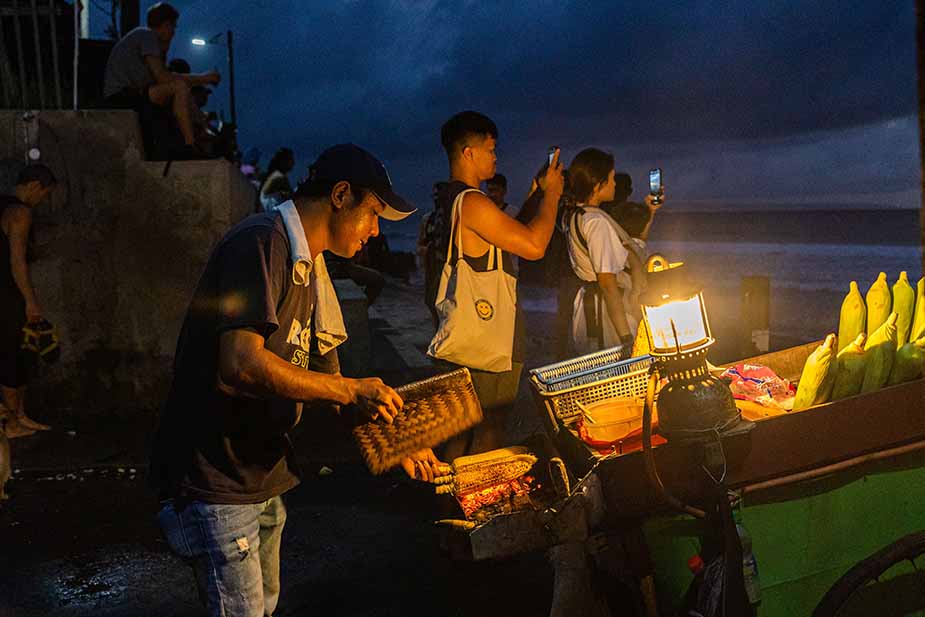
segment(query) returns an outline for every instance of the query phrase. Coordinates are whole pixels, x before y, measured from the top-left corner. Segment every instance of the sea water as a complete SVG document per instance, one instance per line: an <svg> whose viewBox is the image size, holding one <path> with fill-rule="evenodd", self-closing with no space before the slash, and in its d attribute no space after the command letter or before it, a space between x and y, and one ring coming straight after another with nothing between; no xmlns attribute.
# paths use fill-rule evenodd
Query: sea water
<svg viewBox="0 0 925 617"><path fill-rule="evenodd" d="M667 207L658 214L650 236L649 251L663 253L670 261L684 261L693 275L711 286L737 288L743 276L762 276L770 278L772 288L847 292L849 281L856 280L863 292L882 270L892 283L904 269L913 285L922 275L922 249L919 243L919 214L918 210L829 208L825 210L781 209L760 211L672 212ZM393 250L414 251L420 218L415 216L404 222L383 227ZM532 306L525 306L528 310L555 311L555 298L531 298Z"/></svg>

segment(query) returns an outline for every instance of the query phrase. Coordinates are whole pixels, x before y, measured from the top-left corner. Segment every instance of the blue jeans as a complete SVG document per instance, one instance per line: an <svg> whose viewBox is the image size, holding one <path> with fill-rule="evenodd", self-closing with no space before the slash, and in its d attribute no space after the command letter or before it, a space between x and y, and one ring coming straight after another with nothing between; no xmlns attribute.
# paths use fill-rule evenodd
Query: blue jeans
<svg viewBox="0 0 925 617"><path fill-rule="evenodd" d="M191 565L194 571L200 598L211 617L258 617L271 616L276 607L279 596L279 553L281 536L286 518L286 511L280 496L261 503L244 505L210 504L195 500L178 510L173 501L167 502L157 515L159 525L172 551Z"/></svg>

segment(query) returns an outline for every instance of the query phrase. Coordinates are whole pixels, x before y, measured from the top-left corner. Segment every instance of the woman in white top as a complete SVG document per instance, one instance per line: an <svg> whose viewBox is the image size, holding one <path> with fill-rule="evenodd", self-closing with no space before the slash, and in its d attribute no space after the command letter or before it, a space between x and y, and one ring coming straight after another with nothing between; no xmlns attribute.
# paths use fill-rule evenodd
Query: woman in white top
<svg viewBox="0 0 925 617"><path fill-rule="evenodd" d="M267 174L260 188L259 195L260 203L264 211L269 211L289 199L293 191L287 175L294 168L295 162L293 151L288 148L280 148L271 160Z"/></svg>
<svg viewBox="0 0 925 617"><path fill-rule="evenodd" d="M624 357L629 357L640 316L638 297L642 290L644 271L638 247L610 216L598 207L614 198L614 160L611 154L590 147L580 152L571 163L568 172L569 189L578 206L565 214L569 256L572 269L582 283L574 299L572 315L572 336L575 352L586 353L619 345L624 345Z"/></svg>

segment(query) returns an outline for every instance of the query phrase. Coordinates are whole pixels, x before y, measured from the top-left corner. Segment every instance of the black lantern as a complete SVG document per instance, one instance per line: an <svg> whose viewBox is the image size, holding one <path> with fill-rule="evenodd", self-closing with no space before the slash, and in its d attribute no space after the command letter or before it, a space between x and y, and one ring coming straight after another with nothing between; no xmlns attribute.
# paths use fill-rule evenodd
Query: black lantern
<svg viewBox="0 0 925 617"><path fill-rule="evenodd" d="M707 350L714 343L703 299L702 287L690 278L683 263L669 263L658 254L649 258L647 286L641 298L645 326L651 354L654 358L659 375L669 381L658 394L659 433L668 439L701 439L729 429L740 421L740 415L728 386L710 374L706 359Z"/></svg>

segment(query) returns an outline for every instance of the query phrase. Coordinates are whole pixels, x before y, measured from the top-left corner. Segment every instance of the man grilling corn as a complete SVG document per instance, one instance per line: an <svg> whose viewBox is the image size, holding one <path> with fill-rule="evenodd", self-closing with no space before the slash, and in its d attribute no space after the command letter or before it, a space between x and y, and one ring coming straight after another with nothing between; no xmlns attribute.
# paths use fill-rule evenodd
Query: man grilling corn
<svg viewBox="0 0 925 617"><path fill-rule="evenodd" d="M156 435L150 474L163 499L157 519L173 551L193 564L200 593L210 615L259 616L273 614L279 595L279 546L286 513L280 495L300 482L287 432L300 421L303 403L355 404L370 417L389 422L404 404L397 393L377 378L351 379L341 377L335 347L346 339L342 317L321 253L326 250L349 259L378 231L378 219L401 220L415 210L394 192L383 164L356 145L345 144L326 149L310 169L310 176L289 200L272 211L251 216L229 231L212 253L191 302L178 340L172 386ZM431 481L440 464L428 448L403 461L402 466L411 477Z"/></svg>

